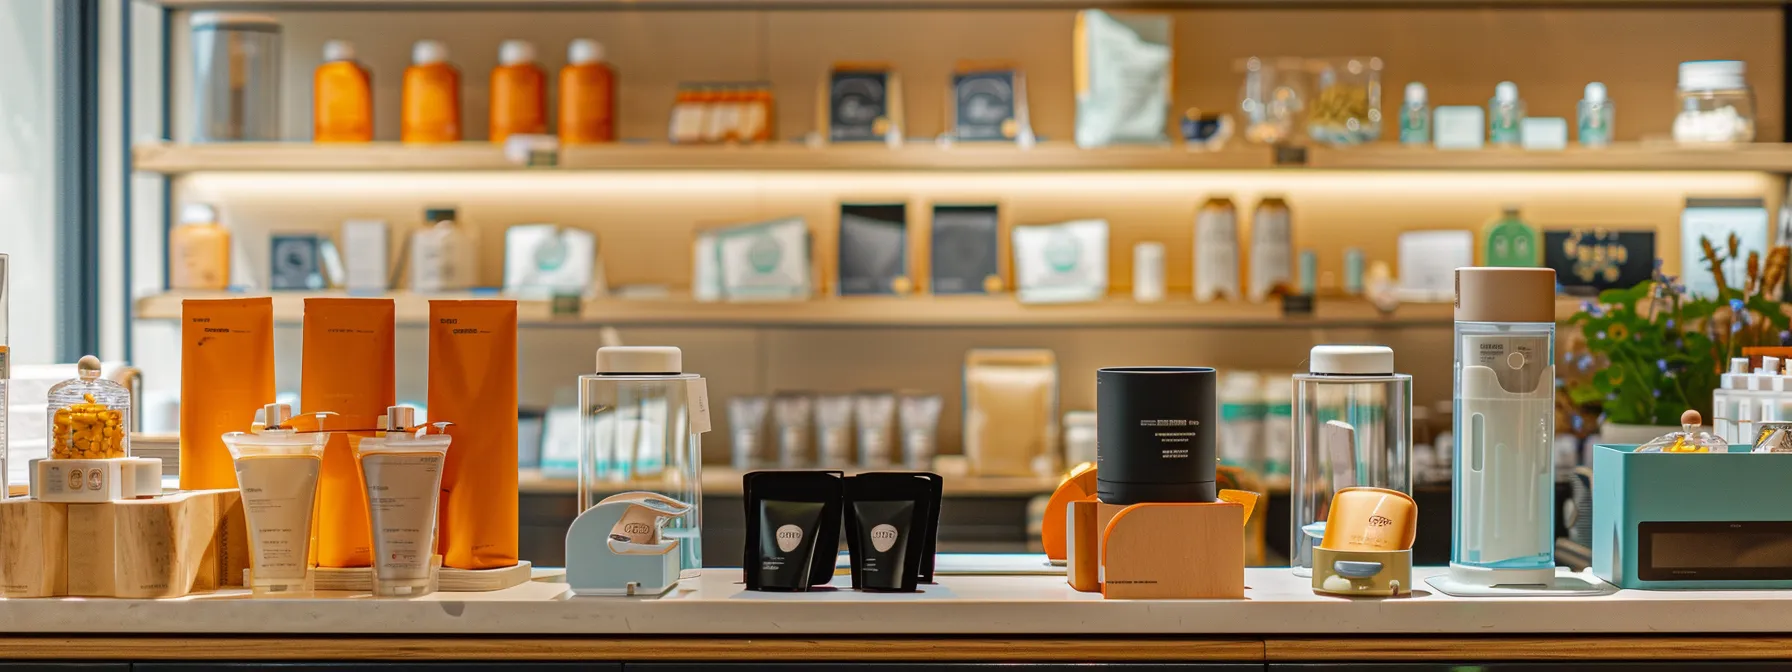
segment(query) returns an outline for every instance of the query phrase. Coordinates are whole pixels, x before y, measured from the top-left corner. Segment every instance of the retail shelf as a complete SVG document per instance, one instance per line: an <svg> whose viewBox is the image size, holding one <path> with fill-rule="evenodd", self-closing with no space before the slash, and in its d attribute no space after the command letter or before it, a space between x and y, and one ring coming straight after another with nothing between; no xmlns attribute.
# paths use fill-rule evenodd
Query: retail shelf
<svg viewBox="0 0 1792 672"><path fill-rule="evenodd" d="M555 316L549 301L519 300L519 322L531 327L662 326L786 327L1203 327L1210 328L1281 327L1285 328L1447 326L1452 320L1452 308L1448 303L1406 304L1386 315L1365 302L1343 298L1319 300L1313 316L1284 316L1279 305L1239 303L1195 304L1186 295L1147 305L1118 297L1102 302L1050 305L1023 305L1010 297L913 297L820 298L808 301L745 303L702 303L683 298L651 299L603 299L584 302L580 314ZM147 296L136 301L136 318L148 320L178 320L183 299L243 297L247 294L188 292ZM397 320L402 324L425 324L430 299L474 298L470 296L402 293L386 296L396 301ZM304 298L348 296L341 292L272 293L276 322L300 323Z"/></svg>
<svg viewBox="0 0 1792 672"><path fill-rule="evenodd" d="M478 142L433 146L411 146L386 142L352 145L292 143L147 144L136 147L134 160L137 170L160 173L283 171L658 170L1210 170L1307 169L1356 170L1476 170L1745 171L1792 172L1792 144L1764 143L1718 148L1693 148L1664 143L1625 143L1606 148L1539 151L1496 149L1457 151L1402 147L1390 143L1344 148L1310 147L1303 162L1279 164L1269 148L1238 144L1219 152L1193 152L1181 147L1147 146L1082 149L1068 143L1043 143L1027 150L1009 146L913 143L894 149L881 146L810 146L794 143L740 146L675 146L648 142L566 148L556 168L525 168L506 159L500 147Z"/></svg>
<svg viewBox="0 0 1792 672"><path fill-rule="evenodd" d="M984 476L949 476L944 478L944 495L956 497L1025 497L1051 494L1061 480L1054 478L1024 476L1006 477ZM519 487L522 492L533 494L577 494L578 486L575 473L545 472L535 469L524 469L519 472ZM743 471L727 467L707 466L702 471L702 487L704 495L719 496L741 496ZM601 484L597 490L606 493L615 493L641 489L651 485L623 482Z"/></svg>

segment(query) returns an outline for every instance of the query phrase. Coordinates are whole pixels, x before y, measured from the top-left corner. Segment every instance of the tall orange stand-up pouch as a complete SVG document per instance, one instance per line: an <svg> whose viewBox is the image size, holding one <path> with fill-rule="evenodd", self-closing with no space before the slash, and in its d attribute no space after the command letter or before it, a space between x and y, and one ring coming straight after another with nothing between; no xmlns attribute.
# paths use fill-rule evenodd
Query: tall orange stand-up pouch
<svg viewBox="0 0 1792 672"><path fill-rule="evenodd" d="M447 430L452 437L443 476L439 550L445 567L473 570L514 566L518 560L517 361L517 303L510 300L434 300L430 302L428 398L428 420L453 423Z"/></svg>
<svg viewBox="0 0 1792 672"><path fill-rule="evenodd" d="M395 309L393 300L362 298L311 298L305 300L302 361L301 408L308 413L328 411L337 414L324 420L324 429L375 430L387 408L395 404ZM332 432L323 457L316 515L313 519L318 566L327 567L366 567L371 565L371 537L365 491L353 452L353 444L374 431Z"/></svg>
<svg viewBox="0 0 1792 672"><path fill-rule="evenodd" d="M276 396L272 299L264 298L183 300L181 336L180 470L179 479L181 490L234 489L238 487L233 461L221 438L226 432L250 430L256 413L266 404L274 402Z"/></svg>

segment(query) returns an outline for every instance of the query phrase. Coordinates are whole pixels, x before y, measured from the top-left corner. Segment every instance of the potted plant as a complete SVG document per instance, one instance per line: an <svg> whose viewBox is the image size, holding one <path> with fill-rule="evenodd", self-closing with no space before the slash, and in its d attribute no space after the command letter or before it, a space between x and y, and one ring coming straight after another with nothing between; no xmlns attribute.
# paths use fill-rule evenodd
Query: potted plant
<svg viewBox="0 0 1792 672"><path fill-rule="evenodd" d="M1747 347L1766 345L1792 345L1792 322L1780 300L1786 278L1788 247L1772 248L1764 264L1757 253L1747 255L1745 280L1740 287L1731 286L1725 271L1738 261L1739 239L1733 234L1722 251L1708 239L1701 239L1706 271L1714 277L1717 290L1715 296L1692 296L1675 277L1662 274L1659 259L1652 279L1630 288L1606 290L1567 321L1584 341L1579 348L1563 348L1567 400L1581 412L1596 410L1602 440L1618 444L1638 444L1679 428L1679 418L1686 409L1698 410L1707 423L1713 419L1713 395L1726 362Z"/></svg>

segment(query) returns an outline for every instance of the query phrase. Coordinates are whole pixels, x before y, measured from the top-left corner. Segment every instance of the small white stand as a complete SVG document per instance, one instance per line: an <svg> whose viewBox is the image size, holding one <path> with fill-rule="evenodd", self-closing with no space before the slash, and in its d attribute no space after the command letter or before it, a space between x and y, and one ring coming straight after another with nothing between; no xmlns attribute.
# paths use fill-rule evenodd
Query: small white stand
<svg viewBox="0 0 1792 672"><path fill-rule="evenodd" d="M1617 587L1604 582L1588 573L1577 573L1565 568L1556 568L1552 577L1526 579L1533 583L1479 583L1466 580L1457 574L1458 567L1452 567L1452 572L1429 577L1426 581L1434 590L1455 597L1556 597L1609 595L1617 592Z"/></svg>
<svg viewBox="0 0 1792 672"><path fill-rule="evenodd" d="M576 596L656 596L669 591L680 579L680 550L676 539L660 552L649 554L617 553L610 544L612 531L626 511L637 504L631 502L606 500L580 514L568 530L566 548L566 577L572 591Z"/></svg>

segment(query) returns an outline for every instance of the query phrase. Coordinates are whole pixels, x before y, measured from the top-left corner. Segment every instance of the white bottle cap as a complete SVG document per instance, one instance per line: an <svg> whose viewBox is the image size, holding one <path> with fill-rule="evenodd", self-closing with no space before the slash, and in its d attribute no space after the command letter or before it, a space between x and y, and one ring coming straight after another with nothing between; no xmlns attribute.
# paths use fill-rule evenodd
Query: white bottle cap
<svg viewBox="0 0 1792 672"><path fill-rule="evenodd" d="M606 54L602 44L594 40L586 38L580 38L570 41L568 49L568 62L574 65L583 65L597 63L603 61Z"/></svg>
<svg viewBox="0 0 1792 672"><path fill-rule="evenodd" d="M1746 70L1745 63L1741 61L1708 60L1683 62L1679 67L1678 88L1683 91L1705 89L1739 89L1745 86L1744 77Z"/></svg>
<svg viewBox="0 0 1792 672"><path fill-rule="evenodd" d="M1773 375L1778 373L1781 367L1779 358L1771 356L1764 356L1760 373L1768 375Z"/></svg>
<svg viewBox="0 0 1792 672"><path fill-rule="evenodd" d="M1515 83L1508 81L1502 81L1496 85L1496 90L1495 99L1503 103L1511 103L1518 101L1518 91Z"/></svg>
<svg viewBox="0 0 1792 672"><path fill-rule="evenodd" d="M413 47L413 65L428 65L446 62L449 56L446 45L436 40L418 40Z"/></svg>
<svg viewBox="0 0 1792 672"><path fill-rule="evenodd" d="M1586 85L1584 92L1584 96L1585 100L1591 103L1603 103L1607 101L1607 91L1605 85L1600 82L1591 82Z"/></svg>
<svg viewBox="0 0 1792 672"><path fill-rule="evenodd" d="M1728 373L1733 374L1744 374L1748 372L1748 358L1744 357L1732 358L1730 361L1730 368Z"/></svg>
<svg viewBox="0 0 1792 672"><path fill-rule="evenodd" d="M1405 102L1410 105L1413 104L1423 104L1427 102L1428 95L1426 87L1421 82L1409 82L1405 88Z"/></svg>
<svg viewBox="0 0 1792 672"><path fill-rule="evenodd" d="M597 374L677 374L682 372L682 357L680 348L667 346L611 346L599 348L596 356Z"/></svg>
<svg viewBox="0 0 1792 672"><path fill-rule="evenodd" d="M1394 353L1390 347L1370 345L1319 345L1310 350L1309 371L1315 374L1372 375L1394 374Z"/></svg>
<svg viewBox="0 0 1792 672"><path fill-rule="evenodd" d="M331 39L324 44L323 50L324 62L350 61L354 60L356 54L353 44L345 40Z"/></svg>
<svg viewBox="0 0 1792 672"><path fill-rule="evenodd" d="M216 222L216 211L213 206L203 203L188 203L181 208L179 220L180 224L207 224Z"/></svg>
<svg viewBox="0 0 1792 672"><path fill-rule="evenodd" d="M508 66L534 62L536 53L533 44L527 41L514 39L503 41L500 46L499 55L499 61L501 65Z"/></svg>

